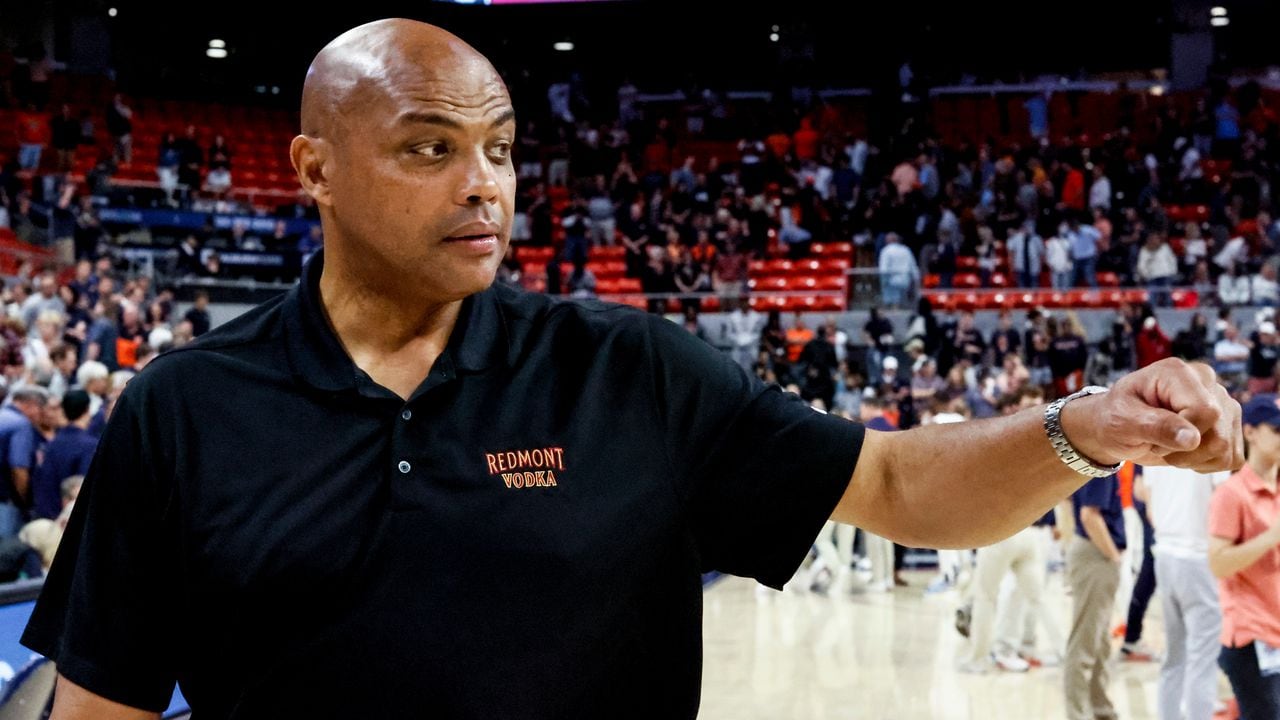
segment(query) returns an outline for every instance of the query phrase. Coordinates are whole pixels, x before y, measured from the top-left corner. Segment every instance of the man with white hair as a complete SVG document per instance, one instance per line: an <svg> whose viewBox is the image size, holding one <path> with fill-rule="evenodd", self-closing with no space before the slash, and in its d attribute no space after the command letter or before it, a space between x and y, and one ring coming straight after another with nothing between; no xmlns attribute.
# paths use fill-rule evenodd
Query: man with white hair
<svg viewBox="0 0 1280 720"><path fill-rule="evenodd" d="M43 312L54 309L60 315L65 315L66 311L65 303L57 294L58 286L56 276L49 271L40 276L38 283L38 292L30 296L23 304L21 309L23 321L30 335L36 335L36 322Z"/></svg>
<svg viewBox="0 0 1280 720"><path fill-rule="evenodd" d="M95 415L101 407L106 395L110 390L111 386L110 379L110 372L104 364L96 361L90 361L83 364L78 371L76 377L76 387L89 393L90 399L89 415Z"/></svg>
<svg viewBox="0 0 1280 720"><path fill-rule="evenodd" d="M37 426L48 400L48 394L44 389L36 386L26 386L13 391L9 402L0 409L0 468L0 538L11 537L17 533L22 520L20 507L25 506L28 498L31 475L36 465L36 453L39 442Z"/></svg>

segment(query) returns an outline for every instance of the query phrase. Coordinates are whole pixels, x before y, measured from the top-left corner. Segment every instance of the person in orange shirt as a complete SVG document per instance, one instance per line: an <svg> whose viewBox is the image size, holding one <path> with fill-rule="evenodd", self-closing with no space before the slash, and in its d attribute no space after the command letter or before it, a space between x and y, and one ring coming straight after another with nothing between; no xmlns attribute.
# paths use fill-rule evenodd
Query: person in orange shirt
<svg viewBox="0 0 1280 720"><path fill-rule="evenodd" d="M1237 700L1241 718L1280 718L1280 494L1277 487L1277 475L1280 470L1280 396L1260 393L1243 407L1242 422L1248 451L1246 465L1215 490L1209 512L1209 567L1218 580L1222 614L1221 651L1218 663L1228 677Z"/></svg>
<svg viewBox="0 0 1280 720"><path fill-rule="evenodd" d="M808 328L799 312L796 312L793 326L786 331L787 353L789 362L793 364L798 361L805 345L814 338L814 332Z"/></svg>
<svg viewBox="0 0 1280 720"><path fill-rule="evenodd" d="M51 140L51 122L49 114L38 110L35 105L31 103L25 111L19 112L16 117L16 133L19 144L19 166L25 170L36 170L39 166L42 153Z"/></svg>

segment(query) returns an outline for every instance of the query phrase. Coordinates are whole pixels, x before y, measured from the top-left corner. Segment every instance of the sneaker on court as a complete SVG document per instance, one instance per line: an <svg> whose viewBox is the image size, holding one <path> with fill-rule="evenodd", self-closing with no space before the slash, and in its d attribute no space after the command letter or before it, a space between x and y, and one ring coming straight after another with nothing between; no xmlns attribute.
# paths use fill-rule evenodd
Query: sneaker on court
<svg viewBox="0 0 1280 720"><path fill-rule="evenodd" d="M1139 643L1125 643L1121 646L1120 653L1122 659L1129 662L1157 662L1162 659L1160 654Z"/></svg>
<svg viewBox="0 0 1280 720"><path fill-rule="evenodd" d="M870 581L862 588L862 592L868 594L884 594L892 591L893 587L891 581Z"/></svg>
<svg viewBox="0 0 1280 720"><path fill-rule="evenodd" d="M1030 668L1030 664L1025 660L1014 654L1000 654L992 653L991 658L997 668L1006 672L1014 672L1018 673L1027 672Z"/></svg>
<svg viewBox="0 0 1280 720"><path fill-rule="evenodd" d="M1060 666L1062 661L1060 655L1054 652L1041 653L1034 650L1021 650L1016 654L1021 658L1027 662L1031 668L1052 668Z"/></svg>
<svg viewBox="0 0 1280 720"><path fill-rule="evenodd" d="M985 662L971 662L967 661L959 664L958 669L961 673L977 675L982 675L986 674L992 670L993 666L989 661Z"/></svg>

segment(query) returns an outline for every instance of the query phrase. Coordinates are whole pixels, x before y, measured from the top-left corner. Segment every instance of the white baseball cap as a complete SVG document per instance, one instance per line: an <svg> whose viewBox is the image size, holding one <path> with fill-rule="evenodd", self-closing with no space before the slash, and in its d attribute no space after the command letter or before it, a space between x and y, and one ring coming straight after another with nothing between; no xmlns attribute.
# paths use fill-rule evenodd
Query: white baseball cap
<svg viewBox="0 0 1280 720"><path fill-rule="evenodd" d="M1269 321L1264 321L1259 326L1257 331L1261 334L1276 334L1276 327L1274 323Z"/></svg>
<svg viewBox="0 0 1280 720"><path fill-rule="evenodd" d="M882 366L885 370L890 369L896 370L899 366L899 363L896 357L892 356L888 356L883 359Z"/></svg>

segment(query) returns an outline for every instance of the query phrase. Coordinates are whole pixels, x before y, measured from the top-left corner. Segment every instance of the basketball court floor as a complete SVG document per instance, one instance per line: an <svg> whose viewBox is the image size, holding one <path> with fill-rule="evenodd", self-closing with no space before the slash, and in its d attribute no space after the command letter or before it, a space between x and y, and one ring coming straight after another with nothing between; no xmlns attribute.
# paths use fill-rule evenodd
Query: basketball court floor
<svg viewBox="0 0 1280 720"><path fill-rule="evenodd" d="M700 720L1056 720L1065 717L1061 668L1034 668L1026 673L961 674L955 667L965 641L954 628L954 612L961 598L956 590L926 596L924 589L935 573L923 571L906 573L911 586L885 594L854 594L836 599L809 592L760 590L754 581L724 576L707 587L704 599L705 666ZM1116 662L1113 667L1110 695L1122 719L1154 720L1159 663ZM1051 573L1045 603L1057 617L1064 636L1069 632L1070 598L1064 590L1062 572ZM1143 642L1162 651L1164 643L1158 594L1147 613ZM1220 695L1230 696L1226 680L1220 677Z"/></svg>

